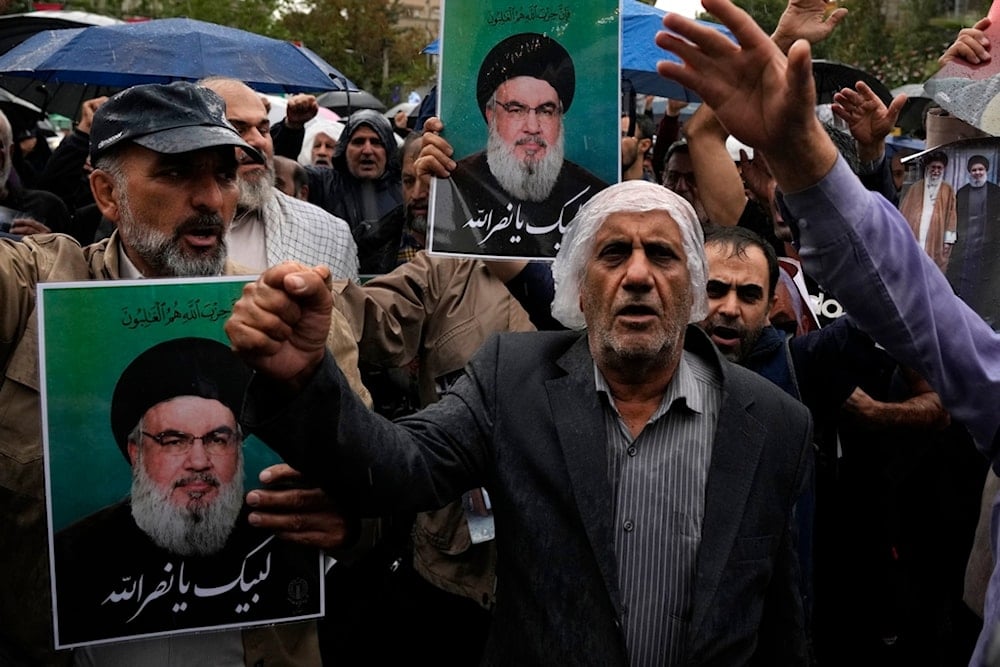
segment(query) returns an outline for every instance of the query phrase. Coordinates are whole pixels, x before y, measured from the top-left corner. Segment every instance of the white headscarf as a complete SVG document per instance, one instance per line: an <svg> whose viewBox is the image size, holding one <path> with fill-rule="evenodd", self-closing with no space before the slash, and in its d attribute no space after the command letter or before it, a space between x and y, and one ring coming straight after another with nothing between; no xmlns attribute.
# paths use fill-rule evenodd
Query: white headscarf
<svg viewBox="0 0 1000 667"><path fill-rule="evenodd" d="M680 229L690 277L692 300L689 322L700 322L706 317L708 308L706 291L707 271L702 227L691 205L681 197L663 186L640 180L634 180L610 186L597 194L579 210L572 223L564 235L552 268L555 286L552 315L569 329L583 329L586 325L580 306L580 289L587 263L591 256L597 231L610 214L663 210L674 220Z"/></svg>
<svg viewBox="0 0 1000 667"><path fill-rule="evenodd" d="M312 165L312 148L316 135L322 133L330 137L339 142L341 134L344 128L344 124L337 121L333 121L317 116L312 119L305 124L305 132L300 152L296 161L305 166Z"/></svg>

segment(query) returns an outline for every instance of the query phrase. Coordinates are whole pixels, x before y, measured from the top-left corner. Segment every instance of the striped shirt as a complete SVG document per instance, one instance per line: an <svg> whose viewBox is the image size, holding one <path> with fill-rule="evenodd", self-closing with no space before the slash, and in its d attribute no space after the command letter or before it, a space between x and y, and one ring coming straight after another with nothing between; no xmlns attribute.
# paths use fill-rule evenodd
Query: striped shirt
<svg viewBox="0 0 1000 667"><path fill-rule="evenodd" d="M623 608L621 614L631 666L683 664L691 615L697 556L705 504L704 495L722 392L721 374L706 361L685 352L658 408L635 440L615 406L608 385L595 365L596 388L604 399L609 478L614 499L613 530Z"/></svg>

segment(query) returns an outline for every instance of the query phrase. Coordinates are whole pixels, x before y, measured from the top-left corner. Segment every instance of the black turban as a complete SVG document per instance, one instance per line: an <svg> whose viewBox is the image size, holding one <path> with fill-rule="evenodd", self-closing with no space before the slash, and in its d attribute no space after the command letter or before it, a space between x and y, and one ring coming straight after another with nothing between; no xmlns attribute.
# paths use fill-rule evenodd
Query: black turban
<svg viewBox="0 0 1000 667"><path fill-rule="evenodd" d="M575 85L575 69L569 53L556 41L544 35L536 33L520 33L502 40L487 54L480 68L477 85L477 101L485 119L485 108L499 85L512 78L524 76L545 80L556 90L564 112L568 110L574 97Z"/></svg>
<svg viewBox="0 0 1000 667"><path fill-rule="evenodd" d="M251 375L250 371L229 347L217 341L204 338L187 337L165 341L145 350L125 368L114 389L111 405L111 425L113 434L122 453L128 460L127 443L129 435L148 410L157 404L179 396L193 396L216 400L225 405L238 417L247 385Z"/></svg>

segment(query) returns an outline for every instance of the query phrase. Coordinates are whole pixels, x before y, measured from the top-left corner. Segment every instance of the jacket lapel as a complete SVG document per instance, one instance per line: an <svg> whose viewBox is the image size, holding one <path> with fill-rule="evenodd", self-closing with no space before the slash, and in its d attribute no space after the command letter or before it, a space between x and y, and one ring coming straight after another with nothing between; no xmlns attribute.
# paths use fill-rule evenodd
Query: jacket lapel
<svg viewBox="0 0 1000 667"><path fill-rule="evenodd" d="M557 362L560 367L567 371L567 375L547 381L550 409L563 453L580 517L615 609L621 608L613 534L611 529L612 509L614 504L608 479L604 410L595 389L593 361L589 351L587 338L584 334Z"/></svg>
<svg viewBox="0 0 1000 667"><path fill-rule="evenodd" d="M723 372L723 394L715 436L705 495L705 512L697 563L697 583L695 587L690 638L696 638L707 612L716 599L723 571L732 552L751 492L753 478L761 457L766 431L765 426L748 412L754 401L752 394L739 376L728 371L720 359Z"/></svg>

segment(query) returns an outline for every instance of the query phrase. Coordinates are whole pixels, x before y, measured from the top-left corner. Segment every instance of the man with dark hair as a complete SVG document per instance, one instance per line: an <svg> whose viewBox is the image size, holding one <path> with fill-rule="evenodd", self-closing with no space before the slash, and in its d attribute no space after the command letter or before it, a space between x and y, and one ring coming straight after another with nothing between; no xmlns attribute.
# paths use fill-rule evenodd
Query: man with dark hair
<svg viewBox="0 0 1000 667"><path fill-rule="evenodd" d="M948 155L942 151L932 151L923 157L925 176L908 189L899 206L900 211L908 221L917 240L943 272L947 270L950 253L956 238L956 221L957 217L955 195L953 188L944 178L944 173L948 163Z"/></svg>
<svg viewBox="0 0 1000 667"><path fill-rule="evenodd" d="M645 170L645 158L652 147L655 134L655 128L651 118L643 114L637 114L633 123L627 115L621 117L621 163L622 181L640 179L652 181L652 175Z"/></svg>
<svg viewBox="0 0 1000 667"><path fill-rule="evenodd" d="M296 617L305 609L319 611L320 569L316 550L294 548L248 523L243 500L243 431L237 419L250 372L224 344L203 337L167 340L142 352L122 372L111 398L111 426L117 445L131 468L132 481L130 497L81 519L56 534L54 547L59 639L66 644L196 628L218 627ZM177 585L161 584L176 576ZM288 594L294 586L300 595Z"/></svg>
<svg viewBox="0 0 1000 667"><path fill-rule="evenodd" d="M663 185L678 194L691 204L703 225L709 222L709 217L700 198L693 165L690 155L690 147L686 140L681 139L673 143L668 149L665 159Z"/></svg>
<svg viewBox="0 0 1000 667"><path fill-rule="evenodd" d="M995 329L1000 327L1000 269L996 266L995 259L1000 256L1000 186L989 180L990 161L983 155L974 155L967 160L969 182L956 192L956 208L957 214L956 237L946 274L956 293Z"/></svg>
<svg viewBox="0 0 1000 667"><path fill-rule="evenodd" d="M520 33L502 40L487 54L479 70L476 90L478 105L489 130L487 149L460 160L449 178L438 183L433 250L501 256L554 256L563 232L581 206L607 184L578 165L564 159L564 114L570 109L575 91L575 69L569 53L555 39L536 33Z"/></svg>
<svg viewBox="0 0 1000 667"><path fill-rule="evenodd" d="M303 200L308 202L308 194L309 190L308 177L303 166L297 162L286 157L276 155L274 159L275 173L275 187L287 195Z"/></svg>
<svg viewBox="0 0 1000 667"><path fill-rule="evenodd" d="M375 110L363 109L351 114L345 124L333 153L332 167L310 165L306 167L309 178L309 201L346 220L355 236L359 226L366 222L372 226L401 204L399 152L390 121ZM305 124L318 115L318 104L313 96L297 95L289 100L284 121L276 125L272 132L276 153L294 159L300 155L306 131Z"/></svg>

